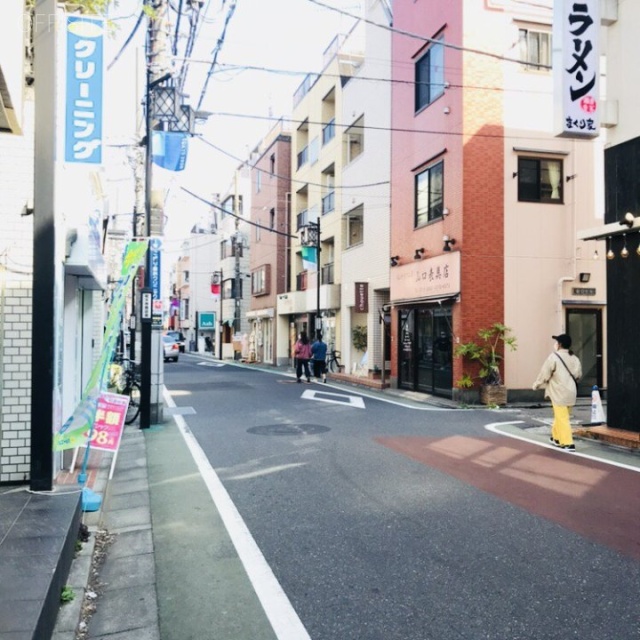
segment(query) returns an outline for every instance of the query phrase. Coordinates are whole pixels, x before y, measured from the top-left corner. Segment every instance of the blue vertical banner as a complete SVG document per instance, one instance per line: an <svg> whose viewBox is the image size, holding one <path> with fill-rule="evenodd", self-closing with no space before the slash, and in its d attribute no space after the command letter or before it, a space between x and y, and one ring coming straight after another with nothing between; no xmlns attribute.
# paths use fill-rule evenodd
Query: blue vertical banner
<svg viewBox="0 0 640 640"><path fill-rule="evenodd" d="M149 249L150 287L152 291L152 326L161 328L163 320L163 305L161 289L161 262L162 240L156 237L149 239Z"/></svg>
<svg viewBox="0 0 640 640"><path fill-rule="evenodd" d="M150 259L150 286L152 290L152 296L153 300L161 300L161 261L162 239L155 237L150 239L149 243Z"/></svg>
<svg viewBox="0 0 640 640"><path fill-rule="evenodd" d="M65 162L72 163L100 164L102 160L102 139L104 55L104 21L100 17L68 16L66 20L66 34L67 38L66 53L65 144Z"/></svg>

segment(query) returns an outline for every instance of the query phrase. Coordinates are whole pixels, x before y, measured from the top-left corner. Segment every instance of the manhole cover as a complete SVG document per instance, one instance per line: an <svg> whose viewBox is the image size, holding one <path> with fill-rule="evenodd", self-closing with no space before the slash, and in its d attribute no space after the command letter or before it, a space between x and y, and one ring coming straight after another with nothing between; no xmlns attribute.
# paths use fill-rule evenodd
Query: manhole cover
<svg viewBox="0 0 640 640"><path fill-rule="evenodd" d="M253 427L247 430L250 433L257 435L289 436L296 435L313 435L328 432L330 428L322 425L310 424L274 424L272 425L264 425Z"/></svg>

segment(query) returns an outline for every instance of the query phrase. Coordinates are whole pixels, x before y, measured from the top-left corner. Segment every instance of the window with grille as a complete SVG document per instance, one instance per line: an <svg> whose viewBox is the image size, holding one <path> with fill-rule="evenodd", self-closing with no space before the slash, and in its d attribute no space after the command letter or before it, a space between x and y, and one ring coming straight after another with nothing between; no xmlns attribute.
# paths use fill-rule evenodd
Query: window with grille
<svg viewBox="0 0 640 640"><path fill-rule="evenodd" d="M550 70L536 65L551 66L551 54L552 38L551 33L547 32L524 29L519 29L519 50L520 58L523 62L528 63L525 68L535 70L548 71Z"/></svg>

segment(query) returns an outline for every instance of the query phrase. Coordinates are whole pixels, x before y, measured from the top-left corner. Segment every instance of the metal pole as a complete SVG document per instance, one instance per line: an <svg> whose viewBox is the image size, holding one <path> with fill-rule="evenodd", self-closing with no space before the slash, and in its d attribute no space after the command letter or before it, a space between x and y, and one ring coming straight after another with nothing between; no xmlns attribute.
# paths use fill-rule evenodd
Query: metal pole
<svg viewBox="0 0 640 640"><path fill-rule="evenodd" d="M129 346L129 356L130 360L135 361L136 329L136 279L135 276L132 280L131 297L131 313L129 321L129 337L130 341ZM133 239L137 237L137 208L134 204L132 222Z"/></svg>
<svg viewBox="0 0 640 640"><path fill-rule="evenodd" d="M319 339L322 332L322 327L320 315L321 272L320 261L321 244L320 243L320 218L318 217L316 224L316 237L317 267L317 278L316 307L315 334L317 339Z"/></svg>
<svg viewBox="0 0 640 640"><path fill-rule="evenodd" d="M142 322L141 331L141 384L140 429L150 428L151 422L151 363L152 329L151 322ZM151 68L147 59L146 84L146 146L145 169L145 236L149 239L151 226L151 200L152 178L152 91ZM151 275L150 252L147 247L145 267L145 289L149 289L151 285ZM150 21L147 47L150 52L152 22Z"/></svg>

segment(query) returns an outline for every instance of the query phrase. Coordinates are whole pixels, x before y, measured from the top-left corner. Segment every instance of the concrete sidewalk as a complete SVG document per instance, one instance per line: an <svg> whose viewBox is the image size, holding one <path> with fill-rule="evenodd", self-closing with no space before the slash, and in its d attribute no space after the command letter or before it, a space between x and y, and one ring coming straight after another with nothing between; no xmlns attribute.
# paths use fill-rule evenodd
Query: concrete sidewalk
<svg viewBox="0 0 640 640"><path fill-rule="evenodd" d="M113 479L106 484L101 511L83 514L91 532L90 540L74 560L69 581L77 596L72 603L61 606L52 640L182 640L216 638L228 640L272 640L276 638L184 439L170 415L165 423L142 432L136 424L125 427ZM95 607L95 613L87 620L86 607ZM108 466L102 466L101 475L108 475ZM96 567L96 555L102 560Z"/></svg>

